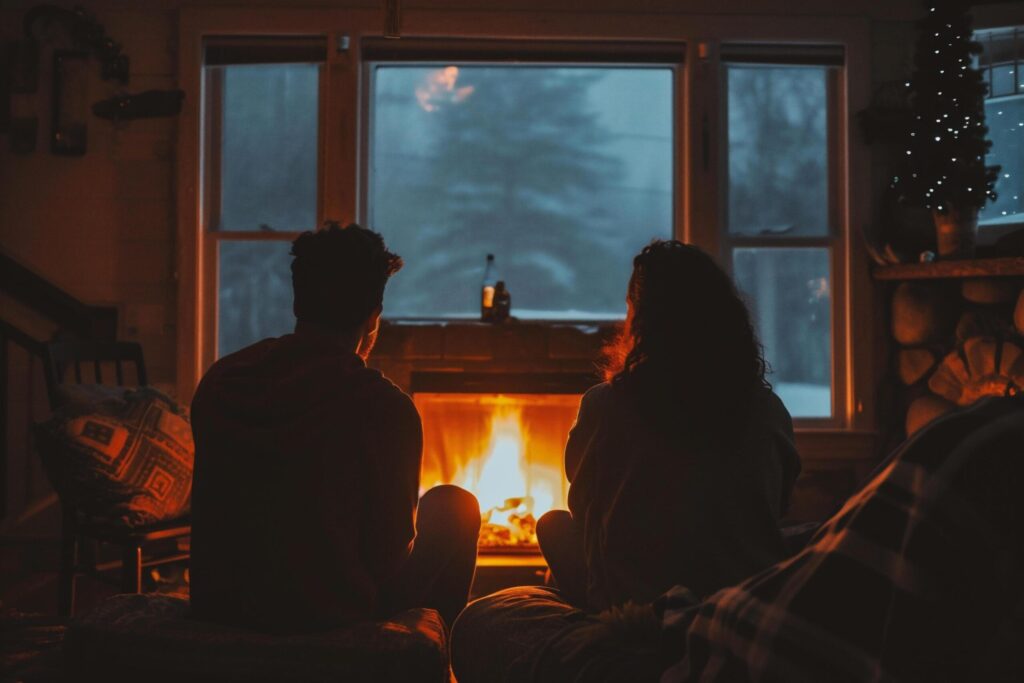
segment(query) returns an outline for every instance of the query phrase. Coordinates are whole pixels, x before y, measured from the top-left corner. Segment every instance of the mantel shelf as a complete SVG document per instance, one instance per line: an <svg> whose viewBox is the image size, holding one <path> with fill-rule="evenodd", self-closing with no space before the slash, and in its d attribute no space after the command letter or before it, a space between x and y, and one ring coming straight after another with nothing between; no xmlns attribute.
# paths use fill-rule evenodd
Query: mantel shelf
<svg viewBox="0 0 1024 683"><path fill-rule="evenodd" d="M905 280L922 279L996 277L1024 276L1024 257L1003 257L995 258L939 261L928 263L917 263L881 266L874 269L873 275L876 280Z"/></svg>

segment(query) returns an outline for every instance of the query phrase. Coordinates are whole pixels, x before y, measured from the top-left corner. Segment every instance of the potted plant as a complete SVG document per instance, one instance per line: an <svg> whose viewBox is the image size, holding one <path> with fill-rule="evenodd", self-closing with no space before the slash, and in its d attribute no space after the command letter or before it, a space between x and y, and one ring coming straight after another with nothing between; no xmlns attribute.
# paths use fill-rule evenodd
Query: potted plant
<svg viewBox="0 0 1024 683"><path fill-rule="evenodd" d="M930 209L935 219L938 256L944 258L965 258L973 256L978 211L991 199L995 199L994 187L999 167L985 165L985 156L991 145L985 123L984 100L988 88L981 71L974 66L973 55L981 52L981 46L973 40L967 2L960 0L928 0L925 5L925 17L918 23L919 35L916 45L913 74L907 83L912 109L912 120L906 135L902 167L893 184L904 204Z"/></svg>

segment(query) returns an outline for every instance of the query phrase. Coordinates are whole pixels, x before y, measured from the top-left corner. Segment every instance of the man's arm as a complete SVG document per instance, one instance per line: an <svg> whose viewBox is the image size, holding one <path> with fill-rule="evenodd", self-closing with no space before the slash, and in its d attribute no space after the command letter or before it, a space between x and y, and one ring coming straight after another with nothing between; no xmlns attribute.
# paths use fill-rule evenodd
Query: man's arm
<svg viewBox="0 0 1024 683"><path fill-rule="evenodd" d="M371 407L372 417L366 427L370 434L367 491L369 504L367 523L364 528L363 551L367 563L382 581L392 575L408 555L414 535L414 517L419 494L419 480L422 450L422 428L419 415L410 398L396 391L394 395L381 400L379 405Z"/></svg>

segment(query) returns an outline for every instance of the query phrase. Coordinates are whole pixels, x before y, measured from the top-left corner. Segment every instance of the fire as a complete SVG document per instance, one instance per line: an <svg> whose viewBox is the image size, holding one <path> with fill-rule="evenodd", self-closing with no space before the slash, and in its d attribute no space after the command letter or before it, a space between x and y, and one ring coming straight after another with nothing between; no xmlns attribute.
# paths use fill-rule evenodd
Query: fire
<svg viewBox="0 0 1024 683"><path fill-rule="evenodd" d="M566 505L567 486L562 463L565 440L574 418L579 398L570 396L485 396L450 394L417 395L416 400L424 419L424 463L421 481L427 488L442 483L453 483L473 492L480 502L483 519L481 548L536 546L536 519L549 510Z"/></svg>
<svg viewBox="0 0 1024 683"><path fill-rule="evenodd" d="M520 409L512 406L501 406L493 413L489 445L482 456L472 461L464 470L459 485L475 493L481 505L484 525L482 536L485 545L492 539L499 544L536 543L536 516L554 508L554 498L550 483L540 479L535 486L530 486L524 451L524 437ZM509 497L510 492L524 492L520 495Z"/></svg>

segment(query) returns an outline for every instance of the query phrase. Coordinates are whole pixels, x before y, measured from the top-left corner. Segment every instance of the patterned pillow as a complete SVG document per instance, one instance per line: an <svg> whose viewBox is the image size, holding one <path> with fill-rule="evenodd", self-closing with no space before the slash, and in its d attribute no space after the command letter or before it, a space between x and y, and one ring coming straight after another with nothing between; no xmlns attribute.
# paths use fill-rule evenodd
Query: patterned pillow
<svg viewBox="0 0 1024 683"><path fill-rule="evenodd" d="M44 466L54 488L63 501L98 519L133 526L169 519L184 513L188 507L191 489L194 448L187 412L160 391L147 387L135 389L79 385L63 388L62 404L49 420L36 426L35 435Z"/></svg>

